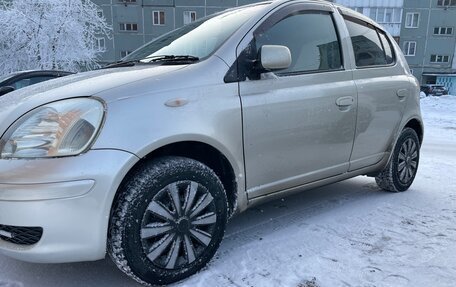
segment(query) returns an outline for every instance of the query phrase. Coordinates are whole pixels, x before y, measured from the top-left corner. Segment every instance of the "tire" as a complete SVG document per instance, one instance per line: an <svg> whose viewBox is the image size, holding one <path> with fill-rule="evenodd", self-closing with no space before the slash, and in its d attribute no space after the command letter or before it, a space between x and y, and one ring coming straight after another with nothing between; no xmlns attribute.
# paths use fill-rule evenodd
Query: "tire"
<svg viewBox="0 0 456 287"><path fill-rule="evenodd" d="M180 157L165 157L143 163L124 182L119 190L120 194L115 204L111 218L108 243L108 252L119 269L140 283L147 285L163 285L179 281L197 272L207 264L214 255L224 235L228 214L227 198L221 181L211 169L199 162L191 159Z"/></svg>
<svg viewBox="0 0 456 287"><path fill-rule="evenodd" d="M419 163L420 153L420 142L417 134L412 128L405 128L402 132L394 148L392 156L388 164L376 177L376 182L379 187L386 191L395 192L402 192L407 190L413 182L417 172Z"/></svg>

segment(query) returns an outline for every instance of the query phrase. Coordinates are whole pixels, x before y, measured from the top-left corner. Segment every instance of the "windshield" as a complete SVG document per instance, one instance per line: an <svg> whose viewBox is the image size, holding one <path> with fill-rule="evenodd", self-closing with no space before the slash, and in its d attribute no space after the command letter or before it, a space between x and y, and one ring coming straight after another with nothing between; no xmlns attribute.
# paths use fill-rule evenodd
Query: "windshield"
<svg viewBox="0 0 456 287"><path fill-rule="evenodd" d="M156 56L171 55L186 55L196 57L200 59L206 58L214 52L244 23L263 7L263 5L250 6L229 10L203 18L197 21L170 32L146 44L122 59L122 61L126 61L139 60ZM143 62L148 62L148 60L143 60Z"/></svg>

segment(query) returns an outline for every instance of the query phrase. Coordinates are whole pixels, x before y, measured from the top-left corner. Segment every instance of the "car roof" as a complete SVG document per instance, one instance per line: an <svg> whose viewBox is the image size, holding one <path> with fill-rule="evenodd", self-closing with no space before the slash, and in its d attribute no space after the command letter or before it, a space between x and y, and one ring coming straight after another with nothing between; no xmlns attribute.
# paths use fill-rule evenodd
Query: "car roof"
<svg viewBox="0 0 456 287"><path fill-rule="evenodd" d="M305 2L312 3L320 3L330 5L336 9L343 15L358 19L368 23L381 30L382 31L386 32L384 28L376 22L367 16L355 11L340 4L327 1L328 0L276 0L271 2L267 1L269 3L276 3L278 4L298 2L305 3ZM260 2L257 4L263 3L265 2Z"/></svg>

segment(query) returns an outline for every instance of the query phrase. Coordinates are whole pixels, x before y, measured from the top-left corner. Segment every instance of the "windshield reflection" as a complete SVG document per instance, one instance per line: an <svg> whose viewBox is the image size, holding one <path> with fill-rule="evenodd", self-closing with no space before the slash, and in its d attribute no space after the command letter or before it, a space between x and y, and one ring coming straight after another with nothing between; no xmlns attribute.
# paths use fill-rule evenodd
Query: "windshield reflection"
<svg viewBox="0 0 456 287"><path fill-rule="evenodd" d="M216 51L226 40L250 18L256 14L264 5L256 5L233 9L209 16L170 32L148 43L121 60L123 61L142 60L142 62L149 62L151 58L156 56L171 55L187 55L197 57L201 59L206 58Z"/></svg>

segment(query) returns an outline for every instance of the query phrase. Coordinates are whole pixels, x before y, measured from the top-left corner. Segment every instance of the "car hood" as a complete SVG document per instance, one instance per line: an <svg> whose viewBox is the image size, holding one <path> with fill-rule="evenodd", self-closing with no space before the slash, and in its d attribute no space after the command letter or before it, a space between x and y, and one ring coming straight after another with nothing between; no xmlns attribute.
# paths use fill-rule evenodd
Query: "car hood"
<svg viewBox="0 0 456 287"><path fill-rule="evenodd" d="M21 116L31 110L39 106L52 102L64 99L85 96L92 96L104 91L149 78L170 73L184 68L188 65L139 65L131 67L105 69L86 72L55 79L40 83L12 92L0 97L0 134L3 134L8 127L10 125Z"/></svg>

